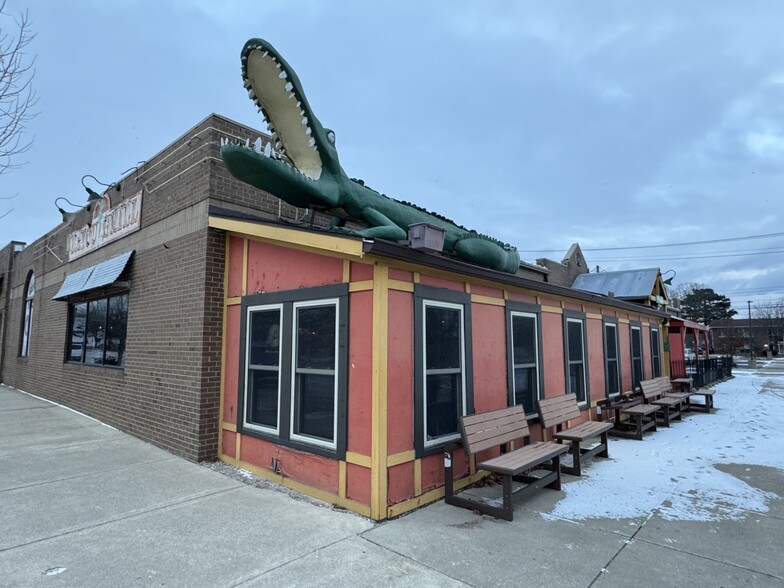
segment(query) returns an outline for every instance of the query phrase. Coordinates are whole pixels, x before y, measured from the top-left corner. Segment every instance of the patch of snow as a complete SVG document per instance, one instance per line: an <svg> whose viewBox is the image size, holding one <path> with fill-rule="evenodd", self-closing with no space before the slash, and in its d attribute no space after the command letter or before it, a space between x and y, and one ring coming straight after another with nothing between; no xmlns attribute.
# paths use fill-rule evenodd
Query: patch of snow
<svg viewBox="0 0 784 588"><path fill-rule="evenodd" d="M667 428L659 427L657 431L646 435L643 441L611 438L609 447L610 459L595 458L581 479L562 485L566 496L558 502L550 513L542 513L545 518L579 519L598 518L630 519L639 518L655 511L664 519L702 521L743 518L749 511L768 512L768 502L779 496L750 486L743 481L714 467L718 464L748 464L784 469L784 436L777 433L784 428L784 397L779 388L783 379L781 375L760 374L752 370L736 370L734 379L715 385L714 405L716 409L712 414L692 413Z"/></svg>

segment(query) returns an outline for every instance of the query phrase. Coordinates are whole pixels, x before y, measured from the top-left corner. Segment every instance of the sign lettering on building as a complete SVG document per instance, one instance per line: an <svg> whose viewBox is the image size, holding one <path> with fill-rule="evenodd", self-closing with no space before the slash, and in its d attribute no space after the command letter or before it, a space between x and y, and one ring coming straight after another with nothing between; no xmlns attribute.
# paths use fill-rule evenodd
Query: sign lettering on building
<svg viewBox="0 0 784 588"><path fill-rule="evenodd" d="M139 230L140 226L142 199L142 190L134 195L125 199L112 209L109 196L105 194L100 202L94 203L92 223L84 226L68 235L67 242L67 248L69 261L74 260L107 244Z"/></svg>

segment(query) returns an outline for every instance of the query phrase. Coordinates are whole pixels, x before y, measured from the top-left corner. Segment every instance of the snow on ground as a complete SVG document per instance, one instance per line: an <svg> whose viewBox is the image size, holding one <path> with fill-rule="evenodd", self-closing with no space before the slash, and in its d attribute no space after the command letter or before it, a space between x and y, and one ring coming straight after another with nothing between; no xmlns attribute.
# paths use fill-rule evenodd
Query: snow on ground
<svg viewBox="0 0 784 588"><path fill-rule="evenodd" d="M610 459L595 458L581 478L563 485L566 496L556 504L552 512L542 516L572 519L603 518L634 518L647 515L655 509L665 519L702 521L743 518L747 510L766 512L768 502L779 497L750 486L743 481L716 468L714 464L752 464L784 469L784 376L784 370L765 372L765 362L760 362L757 370L735 369L733 379L714 386L714 413L691 413L667 429L660 426L656 432L646 434L643 441L611 438L609 447Z"/></svg>

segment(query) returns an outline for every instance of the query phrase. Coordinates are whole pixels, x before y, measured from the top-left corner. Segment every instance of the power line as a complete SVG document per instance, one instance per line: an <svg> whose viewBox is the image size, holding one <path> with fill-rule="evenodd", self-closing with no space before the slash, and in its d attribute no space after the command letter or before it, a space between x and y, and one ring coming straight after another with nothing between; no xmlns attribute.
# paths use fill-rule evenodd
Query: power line
<svg viewBox="0 0 784 588"><path fill-rule="evenodd" d="M721 243L747 240L760 239L784 236L784 232L746 236L699 241L676 243L669 243L654 245L626 246L620 247L590 248L582 248L581 246L582 251L611 251L673 247ZM561 252L565 249L533 249L529 250L521 249L520 251L525 253L548 252Z"/></svg>
<svg viewBox="0 0 784 588"><path fill-rule="evenodd" d="M624 258L592 258L591 263L598 263L632 261L673 261L682 260L705 259L753 256L784 253L784 250L779 249L777 250L771 250L742 253L732 253L705 255L686 255L662 257L646 257Z"/></svg>

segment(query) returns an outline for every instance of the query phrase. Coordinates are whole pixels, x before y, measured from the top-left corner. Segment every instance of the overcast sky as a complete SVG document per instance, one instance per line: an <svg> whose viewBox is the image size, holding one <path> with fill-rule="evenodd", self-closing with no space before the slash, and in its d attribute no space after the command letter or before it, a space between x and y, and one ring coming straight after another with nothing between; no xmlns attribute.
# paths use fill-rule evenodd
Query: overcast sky
<svg viewBox="0 0 784 588"><path fill-rule="evenodd" d="M528 263L545 256L560 260L572 242L580 242L590 266L605 271L658 266L678 283L698 281L731 298L740 316L746 316L747 299L759 305L784 298L784 2L638 2L424 2L117 0L70 2L7 0L6 12L28 11L35 37L37 116L27 130L36 139L21 168L0 178L0 202L0 233L2 245L13 239L30 243L60 223L55 197L84 202L80 178L88 173L107 183L118 180L124 171L151 157L212 112L258 128L264 126L241 84L239 52L248 37L270 40L297 72L317 117L336 132L338 150L346 173L393 197L412 201L517 246ZM637 249L607 249L710 241L725 242Z"/></svg>

